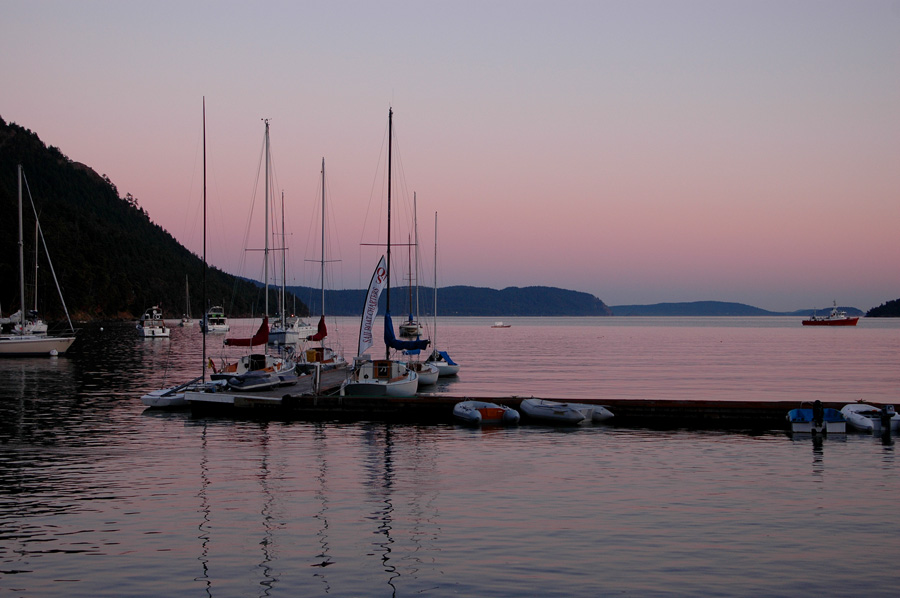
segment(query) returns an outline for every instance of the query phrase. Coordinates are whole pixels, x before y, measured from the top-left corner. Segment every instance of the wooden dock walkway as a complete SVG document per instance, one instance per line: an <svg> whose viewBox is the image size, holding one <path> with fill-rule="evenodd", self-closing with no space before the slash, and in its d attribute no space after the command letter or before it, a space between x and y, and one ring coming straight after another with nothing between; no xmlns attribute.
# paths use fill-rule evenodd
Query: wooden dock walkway
<svg viewBox="0 0 900 598"><path fill-rule="evenodd" d="M460 396L423 393L414 398L364 397L338 396L339 387L346 375L345 370L323 372L320 393L315 394L312 377L302 377L296 385L260 392L185 393L193 411L200 413L215 413L241 417L286 419L350 421L371 420L420 423L452 423L452 407L461 400L483 400L518 408L525 396L494 397ZM789 429L786 418L788 411L800 405L792 401L724 401L657 399L568 399L548 397L537 397L550 400L606 405L616 416L606 424L621 427L646 427L660 429L712 429L764 431ZM838 409L843 405L825 404Z"/></svg>

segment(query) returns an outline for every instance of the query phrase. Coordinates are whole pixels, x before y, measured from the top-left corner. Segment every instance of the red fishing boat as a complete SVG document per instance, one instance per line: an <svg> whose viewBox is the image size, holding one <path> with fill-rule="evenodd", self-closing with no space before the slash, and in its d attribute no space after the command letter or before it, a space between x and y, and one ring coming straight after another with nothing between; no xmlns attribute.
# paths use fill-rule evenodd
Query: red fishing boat
<svg viewBox="0 0 900 598"><path fill-rule="evenodd" d="M802 325L837 326L855 326L859 320L858 316L851 317L847 315L845 311L837 309L836 300L830 314L826 316L820 316L814 315L809 318L802 321Z"/></svg>

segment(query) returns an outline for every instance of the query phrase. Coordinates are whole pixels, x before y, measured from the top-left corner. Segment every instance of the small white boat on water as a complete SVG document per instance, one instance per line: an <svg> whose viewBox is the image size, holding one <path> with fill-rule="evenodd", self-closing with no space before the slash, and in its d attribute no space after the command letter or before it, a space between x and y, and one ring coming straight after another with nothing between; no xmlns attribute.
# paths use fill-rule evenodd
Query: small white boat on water
<svg viewBox="0 0 900 598"><path fill-rule="evenodd" d="M816 400L811 408L799 408L788 411L787 419L791 426L791 431L795 433L826 434L846 434L846 420L841 412L832 408L825 408L820 401Z"/></svg>
<svg viewBox="0 0 900 598"><path fill-rule="evenodd" d="M889 420L890 432L895 433L900 431L900 414L896 413L892 404L879 407L859 402L845 405L840 411L850 426L859 431L874 433L879 433L885 429L884 422Z"/></svg>
<svg viewBox="0 0 900 598"><path fill-rule="evenodd" d="M458 402L453 409L454 417L466 423L476 425L510 425L518 423L520 418L518 411L507 406L494 403L474 400Z"/></svg>
<svg viewBox="0 0 900 598"><path fill-rule="evenodd" d="M593 406L584 404L577 404L533 398L523 399L520 405L520 409L529 419L559 424L577 424L586 420L591 421L593 414Z"/></svg>
<svg viewBox="0 0 900 598"><path fill-rule="evenodd" d="M497 321L492 324L491 328L508 328L512 326L509 324L505 324L501 321Z"/></svg>
<svg viewBox="0 0 900 598"><path fill-rule="evenodd" d="M170 329L166 326L161 309L157 306L153 306L145 311L141 319L136 327L141 337L148 338L168 338L170 335Z"/></svg>
<svg viewBox="0 0 900 598"><path fill-rule="evenodd" d="M201 331L208 333L224 333L229 331L230 329L227 319L224 313L224 308L220 306L214 306L209 309L201 322Z"/></svg>

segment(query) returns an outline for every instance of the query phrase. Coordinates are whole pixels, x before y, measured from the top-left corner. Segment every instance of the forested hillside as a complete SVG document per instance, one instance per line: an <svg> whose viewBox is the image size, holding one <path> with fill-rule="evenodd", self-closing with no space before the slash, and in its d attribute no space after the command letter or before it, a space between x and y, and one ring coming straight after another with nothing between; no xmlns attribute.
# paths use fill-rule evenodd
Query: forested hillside
<svg viewBox="0 0 900 598"><path fill-rule="evenodd" d="M203 259L181 246L169 233L154 223L130 193L121 198L113 183L87 166L71 161L57 147L47 147L35 133L0 118L0 296L0 308L5 316L19 308L18 249L17 164L22 165L58 279L69 310L77 319L138 318L149 305L161 304L167 317L179 317L185 309L185 275L190 281L193 317L198 318L203 311L201 287ZM224 304L229 317L260 314L264 296L259 287L210 267L207 276L209 303ZM45 255L40 251L38 284L39 308L45 317L60 318L62 310ZM31 306L34 281L34 216L26 190L23 194L26 261L26 304ZM275 304L275 290L269 301Z"/></svg>

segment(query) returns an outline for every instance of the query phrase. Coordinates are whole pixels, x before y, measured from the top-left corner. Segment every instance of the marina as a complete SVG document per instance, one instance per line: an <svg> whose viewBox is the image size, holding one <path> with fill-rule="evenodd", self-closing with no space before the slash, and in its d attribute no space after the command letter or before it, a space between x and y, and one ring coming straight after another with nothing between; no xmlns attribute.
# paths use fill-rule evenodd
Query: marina
<svg viewBox="0 0 900 598"><path fill-rule="evenodd" d="M407 596L434 595L553 596L639 595L648 596L855 595L859 589L853 572L865 567L884 570L900 559L896 498L900 493L895 438L851 431L838 435L791 434L785 413L817 398L830 407L864 398L866 406L896 403L899 323L867 320L846 329L807 329L797 319L567 318L507 318L513 326L498 336L486 318L441 318L442 343L462 366L459 375L440 379L431 392L416 398L366 398L312 393L309 376L300 376L296 385L268 391L199 393L223 403L179 412L146 408L139 398L152 391L194 382L202 370L199 329L173 326L170 338L145 341L130 323L88 325L66 356L0 360L0 499L0 585L22 595L129 596L140 598L174 594L228 596ZM606 404L615 417L603 422L557 425L523 419L517 424L475 426L452 417L456 399L513 406L530 397L552 398L577 405ZM338 318L329 323L329 343L337 352L355 344L358 319ZM210 357L236 359L244 348L222 346L223 336L208 337ZM894 596L896 584L888 577L876 577L865 588L866 596ZM260 322L234 319L232 334L252 335ZM338 387L342 373L325 373L322 387Z"/></svg>

